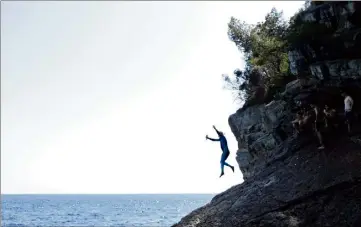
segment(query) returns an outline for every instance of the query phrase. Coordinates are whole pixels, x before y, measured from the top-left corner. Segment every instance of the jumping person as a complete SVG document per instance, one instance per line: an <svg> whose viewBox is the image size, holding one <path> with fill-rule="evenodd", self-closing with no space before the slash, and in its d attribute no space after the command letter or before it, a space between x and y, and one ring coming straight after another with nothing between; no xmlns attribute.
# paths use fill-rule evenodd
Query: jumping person
<svg viewBox="0 0 361 227"><path fill-rule="evenodd" d="M354 104L352 97L345 92L343 92L342 95L344 98L344 108L345 122L347 125L348 129L348 133L351 133L351 126L352 114L353 102Z"/></svg>
<svg viewBox="0 0 361 227"><path fill-rule="evenodd" d="M231 168L234 173L234 168L233 166L226 163L226 159L227 159L230 153L228 148L227 141L223 133L223 132L217 130L215 126L213 126L213 127L218 135L219 137L218 139L214 139L207 136L209 135L206 135L206 139L208 139L212 141L220 141L220 143L222 151L221 162L220 160L221 166L221 172L220 176L221 178L224 174L224 166L227 166Z"/></svg>

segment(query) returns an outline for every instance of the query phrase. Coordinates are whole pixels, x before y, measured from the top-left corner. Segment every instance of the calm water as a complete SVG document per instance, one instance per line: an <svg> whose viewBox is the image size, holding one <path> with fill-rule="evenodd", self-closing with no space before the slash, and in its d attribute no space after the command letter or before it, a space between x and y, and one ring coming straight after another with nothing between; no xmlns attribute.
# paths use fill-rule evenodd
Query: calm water
<svg viewBox="0 0 361 227"><path fill-rule="evenodd" d="M1 213L2 217L0 226L105 226L169 226L179 221L182 217L196 208L204 205L210 201L213 195L186 194L184 195L1 195Z"/></svg>

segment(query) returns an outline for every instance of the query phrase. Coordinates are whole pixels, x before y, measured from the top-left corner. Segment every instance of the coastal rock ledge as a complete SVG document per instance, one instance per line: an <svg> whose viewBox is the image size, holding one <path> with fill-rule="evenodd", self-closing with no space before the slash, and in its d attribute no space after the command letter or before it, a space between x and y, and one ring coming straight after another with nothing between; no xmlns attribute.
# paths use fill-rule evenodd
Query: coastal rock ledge
<svg viewBox="0 0 361 227"><path fill-rule="evenodd" d="M353 54L352 58L340 54L334 55L334 59L318 58L316 62L309 61L310 79L301 78L288 84L282 94L270 103L250 106L241 109L229 117L229 125L238 142L237 161L244 178L244 182L231 188L224 192L215 196L208 204L192 212L172 227L217 227L244 226L249 227L268 226L273 227L292 226L296 227L311 226L361 227L361 122L360 118L361 100L361 57ZM315 134L311 130L307 133L296 135L290 122L295 118L295 109L299 103L319 102L333 105L341 115L343 111L343 99L340 95L340 89L346 90L354 99L354 108L355 112L352 135L348 135L346 127L342 124L335 130L323 132L326 145L325 150L317 150L318 144ZM347 25L347 29L337 29L337 39L354 31L359 31L361 25L353 26L345 20L355 14L360 14L358 2L346 2L340 6L332 2L312 8L304 13L306 19L313 18L311 14L320 15L325 11L339 19L346 14L346 19L341 21ZM307 53L296 48L289 53L297 53L298 58L289 57L290 62L297 72L297 61L301 58L307 58ZM326 63L337 60L345 63L339 67ZM360 47L361 39L354 39L354 45ZM313 70L316 64L322 66L318 71ZM328 23L325 18L318 23ZM338 45L344 45L341 41Z"/></svg>

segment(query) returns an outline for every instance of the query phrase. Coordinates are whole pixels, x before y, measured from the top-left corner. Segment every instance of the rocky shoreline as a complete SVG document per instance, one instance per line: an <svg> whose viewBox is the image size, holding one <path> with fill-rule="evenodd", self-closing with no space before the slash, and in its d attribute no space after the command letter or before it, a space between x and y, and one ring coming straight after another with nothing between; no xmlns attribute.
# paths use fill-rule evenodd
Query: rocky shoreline
<svg viewBox="0 0 361 227"><path fill-rule="evenodd" d="M345 37L344 42L339 42L331 47L345 52L334 53L325 47L318 49L305 43L290 50L289 59L292 70L296 75L307 68L312 75L309 79L300 78L289 83L283 93L276 99L268 103L248 106L240 109L228 119L232 131L238 142L237 161L244 177L244 183L237 185L214 197L210 203L192 212L173 227L244 226L299 226L355 226L361 226L361 119L356 119L353 125L353 135L348 135L344 126L332 132L325 132L326 150L317 150L317 140L313 132L296 135L290 123L295 117L295 110L298 102L307 103L316 101L334 103L338 110L342 112L343 100L340 94L340 89L348 91L355 100L355 117L360 116L361 102L361 25L353 18L360 18L360 2L329 2L307 10L303 15L303 20L316 22L328 26L338 26L332 38L339 40ZM300 64L306 57L308 64ZM350 54L350 47L354 52Z"/></svg>

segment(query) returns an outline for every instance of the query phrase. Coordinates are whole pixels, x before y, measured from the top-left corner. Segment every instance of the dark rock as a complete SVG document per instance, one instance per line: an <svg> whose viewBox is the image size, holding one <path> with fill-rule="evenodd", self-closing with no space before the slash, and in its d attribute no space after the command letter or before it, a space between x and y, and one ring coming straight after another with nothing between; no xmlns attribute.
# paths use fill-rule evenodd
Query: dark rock
<svg viewBox="0 0 361 227"><path fill-rule="evenodd" d="M357 25L356 20L352 18L360 12L358 12L360 5L360 3L356 1L347 1L343 2L329 2L325 4L320 5L316 7L313 7L303 13L302 18L303 22L311 22L323 24L327 26L332 27L336 30L345 29L350 29Z"/></svg>
<svg viewBox="0 0 361 227"><path fill-rule="evenodd" d="M199 227L234 226L256 227L260 226L275 227L289 226L306 227L344 226L361 227L361 93L361 58L356 56L361 53L361 35L357 32L350 32L350 28L359 31L361 25L357 20L361 14L359 2L329 2L313 6L302 15L305 22L324 24L334 30L333 41L323 45L323 50L313 43L302 43L289 52L290 70L300 78L289 83L278 99L265 104L257 103L249 103L229 117L228 121L231 129L238 142L237 161L245 181L214 197L210 203L194 211L182 219L175 227L195 226ZM343 100L339 93L341 89L349 92L355 103L354 109L353 134L348 136L342 120L336 130L322 130L327 149L317 150L318 143L311 127L300 135L295 134L290 122L294 119L296 109L311 102L321 104L327 103L338 110L341 116L343 112ZM331 43L338 41L338 46ZM337 51L332 52L333 45Z"/></svg>
<svg viewBox="0 0 361 227"><path fill-rule="evenodd" d="M361 150L360 145L356 144L346 137L332 144L332 148L321 151L317 150L314 144L305 145L302 149L293 152L283 159L276 160L271 166L267 167L267 171L260 172L247 180L242 184L235 186L214 198L209 204L193 212L181 220L176 226L279 226L358 226L361 216Z"/></svg>
<svg viewBox="0 0 361 227"><path fill-rule="evenodd" d="M361 78L361 59L354 59L350 60L341 60L327 61L310 65L310 70L313 76L321 80L327 79L331 80L335 80L339 81L347 79L354 79L356 80Z"/></svg>

